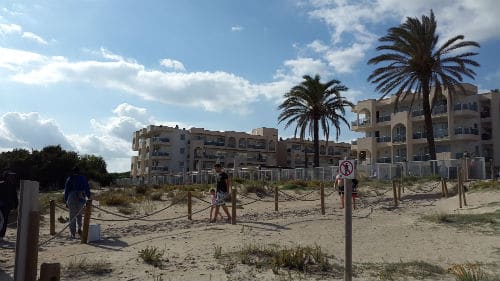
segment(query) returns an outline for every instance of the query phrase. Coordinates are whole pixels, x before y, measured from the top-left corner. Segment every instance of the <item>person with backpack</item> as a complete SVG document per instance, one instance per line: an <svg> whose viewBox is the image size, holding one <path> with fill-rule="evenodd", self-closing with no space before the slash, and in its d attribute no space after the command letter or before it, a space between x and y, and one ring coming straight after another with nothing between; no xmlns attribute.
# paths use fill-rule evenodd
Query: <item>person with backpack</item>
<svg viewBox="0 0 500 281"><path fill-rule="evenodd" d="M78 167L74 167L72 175L68 177L65 184L64 195L64 199L69 210L70 224L70 238L75 238L76 233L81 236L82 232L82 216L83 208L87 199L90 199L91 194L89 185L87 180L85 176L81 175ZM77 229L77 225L78 227L78 232Z"/></svg>

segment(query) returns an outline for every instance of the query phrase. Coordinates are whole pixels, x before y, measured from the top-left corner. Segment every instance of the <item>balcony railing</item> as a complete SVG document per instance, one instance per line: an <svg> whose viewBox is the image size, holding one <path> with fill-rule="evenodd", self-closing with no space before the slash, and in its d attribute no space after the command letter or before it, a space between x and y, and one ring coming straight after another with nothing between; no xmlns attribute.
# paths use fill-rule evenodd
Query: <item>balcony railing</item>
<svg viewBox="0 0 500 281"><path fill-rule="evenodd" d="M357 145L357 140L353 140L355 141L351 141L352 146L353 145ZM330 150L328 154L330 155L334 153L330 153Z"/></svg>
<svg viewBox="0 0 500 281"><path fill-rule="evenodd" d="M429 156L431 155L427 154L425 155L413 155L413 161L429 161L431 157Z"/></svg>
<svg viewBox="0 0 500 281"><path fill-rule="evenodd" d="M213 141L207 140L203 143L206 145L224 146L225 146L225 142L217 141Z"/></svg>
<svg viewBox="0 0 500 281"><path fill-rule="evenodd" d="M169 138L163 137L155 137L151 138L152 142L161 142L165 143L170 142Z"/></svg>
<svg viewBox="0 0 500 281"><path fill-rule="evenodd" d="M389 157L381 157L377 159L377 163L391 163L391 158Z"/></svg>
<svg viewBox="0 0 500 281"><path fill-rule="evenodd" d="M153 171L169 171L169 167L167 166L152 166L151 169Z"/></svg>
<svg viewBox="0 0 500 281"><path fill-rule="evenodd" d="M378 137L376 138L378 143L392 142L391 141L391 137L389 136L381 136L383 137Z"/></svg>
<svg viewBox="0 0 500 281"><path fill-rule="evenodd" d="M416 109L418 110L413 110L411 114L412 117L416 117L423 116L424 114L424 113L423 109Z"/></svg>
<svg viewBox="0 0 500 281"><path fill-rule="evenodd" d="M481 139L484 140L491 140L492 138L492 137L491 133L484 133L481 135Z"/></svg>
<svg viewBox="0 0 500 281"><path fill-rule="evenodd" d="M483 118L487 118L491 117L491 116L489 111L484 111L480 112L480 117Z"/></svg>
<svg viewBox="0 0 500 281"><path fill-rule="evenodd" d="M392 141L395 142L406 142L406 136L404 135L395 135L394 137L393 135Z"/></svg>
<svg viewBox="0 0 500 281"><path fill-rule="evenodd" d="M366 126L370 125L370 120L368 119L358 119L360 120L355 120L351 122L351 125L354 126Z"/></svg>
<svg viewBox="0 0 500 281"><path fill-rule="evenodd" d="M435 115L447 113L447 105L438 105L440 106L435 106L432 111L432 114Z"/></svg>
<svg viewBox="0 0 500 281"><path fill-rule="evenodd" d="M425 138L427 137L425 132L416 132L418 133L413 133L413 139L420 139Z"/></svg>
<svg viewBox="0 0 500 281"><path fill-rule="evenodd" d="M169 152L155 151L154 150L151 154L151 156L168 156L170 155Z"/></svg>
<svg viewBox="0 0 500 281"><path fill-rule="evenodd" d="M265 149L265 145L263 144L249 144L248 143L247 148L256 149Z"/></svg>
<svg viewBox="0 0 500 281"><path fill-rule="evenodd" d="M476 128L455 128L455 135L477 135L479 134L479 130Z"/></svg>
<svg viewBox="0 0 500 281"><path fill-rule="evenodd" d="M459 104L455 104L454 109L456 111L461 111L465 110L476 111L476 112L478 111L478 107L477 103L457 103Z"/></svg>
<svg viewBox="0 0 500 281"><path fill-rule="evenodd" d="M389 115L385 116L379 117L378 116L376 122L378 123L382 122L386 122L391 121L391 116Z"/></svg>
<svg viewBox="0 0 500 281"><path fill-rule="evenodd" d="M395 155L394 158L394 162L402 162L406 161L407 158L406 155L398 156L400 155Z"/></svg>

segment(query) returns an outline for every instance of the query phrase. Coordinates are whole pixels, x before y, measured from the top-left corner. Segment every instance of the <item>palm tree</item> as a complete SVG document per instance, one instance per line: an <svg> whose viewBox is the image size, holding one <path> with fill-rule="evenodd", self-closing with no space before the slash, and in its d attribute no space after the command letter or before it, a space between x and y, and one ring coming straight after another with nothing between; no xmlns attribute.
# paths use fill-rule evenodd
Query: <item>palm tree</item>
<svg viewBox="0 0 500 281"><path fill-rule="evenodd" d="M336 140L339 138L341 121L350 128L348 121L344 118L346 106L353 106L353 104L341 96L340 92L349 90L346 86L342 85L340 81L336 80L331 80L325 83L321 83L319 74L313 78L308 75L303 76L304 81L298 85L293 87L290 91L284 94L285 99L278 109L282 111L278 118L279 123L286 121L285 128L295 123L296 125L294 135L300 134L300 139L304 141L306 132L309 128L309 135L312 135L314 148L314 166L319 167L319 133L320 125L327 142L330 134L330 126L334 126L336 130Z"/></svg>
<svg viewBox="0 0 500 281"><path fill-rule="evenodd" d="M456 36L448 40L438 48L437 44L439 40L436 30L437 26L432 9L429 17L424 15L421 19L408 17L399 27L390 28L387 35L378 39L383 45L377 47L377 51L388 51L369 60L367 64L375 64L384 63L385 65L374 70L367 80L377 85L376 90L382 93L382 98L391 93L396 95L394 111L397 111L398 102L411 95L411 107L415 99L419 100L420 94L424 114L427 139L431 159L436 160L433 127L431 113L435 103L442 94L444 90L448 90L450 104L457 90L465 91L461 83L464 75L474 80L475 73L470 67L480 65L470 58L478 53L468 51L461 53L456 53L459 48L479 47L479 43L472 41L463 41L464 35ZM434 95L431 102L431 86L435 89Z"/></svg>

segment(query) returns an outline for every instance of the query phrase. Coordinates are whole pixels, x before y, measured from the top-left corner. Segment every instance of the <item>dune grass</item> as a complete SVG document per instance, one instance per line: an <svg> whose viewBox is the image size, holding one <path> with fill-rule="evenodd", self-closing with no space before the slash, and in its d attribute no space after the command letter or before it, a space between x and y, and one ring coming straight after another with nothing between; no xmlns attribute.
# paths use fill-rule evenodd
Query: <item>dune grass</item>
<svg viewBox="0 0 500 281"><path fill-rule="evenodd" d="M356 266L356 270L360 272L368 271L371 276L382 281L390 281L402 279L406 279L408 276L419 280L432 278L433 279L438 277L447 273L445 269L441 267L424 261L417 260L415 261L410 261L404 262L402 261L394 263L364 263Z"/></svg>
<svg viewBox="0 0 500 281"><path fill-rule="evenodd" d="M111 273L112 271L111 263L108 262L102 259L95 260L95 261L84 258L74 258L68 262L64 269L65 274L70 277L80 276L85 274L96 275L103 275Z"/></svg>
<svg viewBox="0 0 500 281"><path fill-rule="evenodd" d="M481 227L482 231L487 233L499 235L500 233L500 210L496 210L495 212L491 212L478 214L451 214L443 213L425 216L422 218L425 220L441 224L452 226L458 228Z"/></svg>

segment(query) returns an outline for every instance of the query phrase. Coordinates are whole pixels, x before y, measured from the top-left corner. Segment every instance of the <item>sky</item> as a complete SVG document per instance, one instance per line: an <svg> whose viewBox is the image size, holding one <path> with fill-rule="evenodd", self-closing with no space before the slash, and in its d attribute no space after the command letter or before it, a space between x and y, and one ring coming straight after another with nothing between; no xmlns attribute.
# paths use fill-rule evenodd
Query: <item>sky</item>
<svg viewBox="0 0 500 281"><path fill-rule="evenodd" d="M137 153L131 150L132 132L152 124L176 126L183 128L200 127L211 130L251 132L252 128L265 127L278 128L280 137L293 137L293 128L285 129L277 120L279 113L277 107L283 100L283 94L302 81L302 76L319 74L323 81L337 79L350 89L342 94L353 102L381 96L366 79L375 68L365 63L377 54L378 39L386 34L388 28L397 26L408 17L420 17L433 9L438 25L437 31L442 41L462 33L466 40L478 41L481 46L475 60L480 63L475 80L463 80L478 86L480 93L500 87L500 7L495 0L433 0L411 1L389 0L365 1L320 0L216 0L208 1L196 0L134 1L130 0L14 1L0 1L0 152L15 148L40 149L48 145L60 145L65 149L103 156L110 172L130 171L130 158ZM343 125L339 141L348 141L359 137ZM356 116L348 110L347 119L354 120Z"/></svg>

